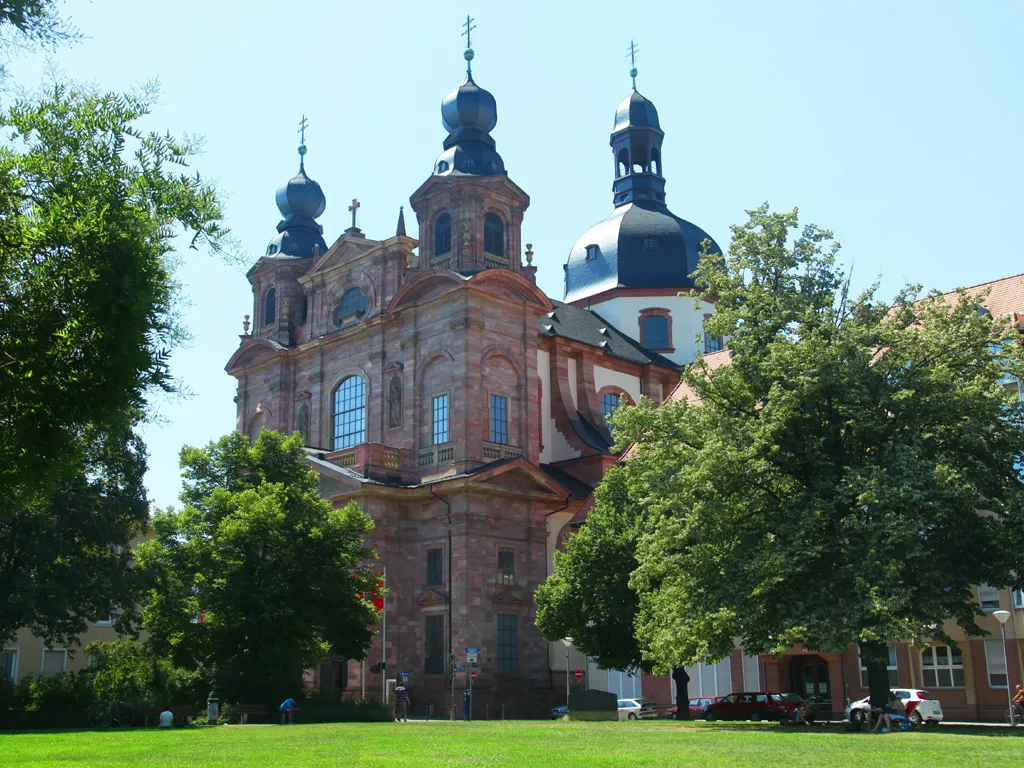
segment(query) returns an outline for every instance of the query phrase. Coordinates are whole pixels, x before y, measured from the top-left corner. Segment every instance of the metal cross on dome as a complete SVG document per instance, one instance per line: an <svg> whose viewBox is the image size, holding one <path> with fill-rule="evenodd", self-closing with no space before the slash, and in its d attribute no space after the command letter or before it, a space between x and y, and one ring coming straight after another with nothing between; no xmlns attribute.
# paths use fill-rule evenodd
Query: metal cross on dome
<svg viewBox="0 0 1024 768"><path fill-rule="evenodd" d="M637 71L635 63L635 58L637 51L638 53L639 46L635 44L632 38L626 55L631 59L631 66L630 75L632 79L634 90L636 87L636 81Z"/></svg>
<svg viewBox="0 0 1024 768"><path fill-rule="evenodd" d="M298 132L301 134L300 139L300 143L304 144L304 134L306 129L308 125L308 120L303 113L300 123L300 128Z"/></svg>
<svg viewBox="0 0 1024 768"><path fill-rule="evenodd" d="M471 48L471 31L475 30L476 26L472 23L476 20L467 14L466 22L462 25L465 29L464 34L466 38L466 47L467 49Z"/></svg>

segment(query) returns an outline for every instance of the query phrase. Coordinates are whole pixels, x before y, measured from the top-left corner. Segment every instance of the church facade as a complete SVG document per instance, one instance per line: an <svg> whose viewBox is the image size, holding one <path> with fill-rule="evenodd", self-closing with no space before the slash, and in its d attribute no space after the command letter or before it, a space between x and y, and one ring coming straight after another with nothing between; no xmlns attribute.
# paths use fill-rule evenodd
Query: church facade
<svg viewBox="0 0 1024 768"><path fill-rule="evenodd" d="M661 151L664 136L653 104L634 89L617 109L610 143L613 151L613 211L572 245L566 264L564 297L548 297L536 285L531 246L522 244L521 227L531 199L508 174L491 133L497 122L496 99L474 82L468 48L466 82L443 98L441 112L447 135L431 174L408 200L418 222L419 240L407 236L402 211L395 236L372 240L353 224L328 246L317 220L327 205L322 188L307 175L301 146L299 173L276 192L282 218L265 253L247 274L254 296L253 321L226 367L237 380L237 428L254 438L262 428L302 433L325 498L340 506L355 500L376 522L368 543L378 553L387 584L386 635L370 650L366 668L354 661L332 660L315 672L315 685L371 696L382 690L382 677L409 672L415 711L446 714L454 696L449 671L465 662L465 648L479 648L473 709L512 717L543 716L564 699L570 672L585 665L583 657L545 641L535 626L534 592L551 571L554 551L585 515L585 502L608 467L616 461L606 418L621 402L663 401L678 384L680 367L722 344L701 334L710 304L695 305L691 275L702 249L718 250L709 235L667 209ZM454 673L457 696L468 684L467 672ZM368 668L384 659L384 673Z"/></svg>

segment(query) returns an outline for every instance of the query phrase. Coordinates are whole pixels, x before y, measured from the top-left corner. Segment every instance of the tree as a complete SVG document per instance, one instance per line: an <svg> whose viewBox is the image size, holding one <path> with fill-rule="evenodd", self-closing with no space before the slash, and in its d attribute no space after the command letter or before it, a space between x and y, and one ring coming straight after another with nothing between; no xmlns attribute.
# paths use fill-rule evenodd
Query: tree
<svg viewBox="0 0 1024 768"><path fill-rule="evenodd" d="M302 670L319 662L330 652L352 659L364 659L378 616L371 603L358 596L374 592L377 578L367 563L376 555L363 545L363 538L373 527L371 519L353 503L337 510L319 496L317 473L306 463L301 435L287 437L265 429L252 446L244 435L235 432L202 449L184 448L180 457L184 476L183 509L163 511L153 519L156 538L138 546L137 561L151 580L143 615L157 653L169 652L183 666L197 661L215 673L217 692L234 701L262 702L294 694L300 688Z"/></svg>
<svg viewBox="0 0 1024 768"><path fill-rule="evenodd" d="M635 623L639 605L638 595L629 588L629 579L637 567L636 550L645 517L643 509L634 503L629 493L626 471L613 466L595 492L595 505L588 513L585 525L567 540L564 551L555 551L554 573L538 588L535 597L538 607L536 625L550 642L569 637L581 652L593 657L602 668L631 672L651 669L651 663L645 660L636 637ZM674 667L672 673L677 685L677 719L689 719L688 694L688 675L683 667Z"/></svg>
<svg viewBox="0 0 1024 768"><path fill-rule="evenodd" d="M190 232L192 244L217 248L224 233L217 224L221 211L213 189L185 167L196 141L140 131L137 124L149 114L153 90L127 95L104 93L57 81L43 96L18 100L0 116L6 140L0 150L0 592L10 596L26 585L21 574L34 573L33 593L53 595L46 600L18 599L12 609L0 611L0 639L27 625L45 628L50 639L81 624L101 600L123 601L124 595L105 592L112 584L92 578L86 566L111 544L127 542L139 517L136 511L115 512L113 507L54 504L69 485L88 483L97 462L88 449L99 435L108 449L119 439L127 463L145 456L130 430L145 411L147 392L175 389L166 364L171 348L183 338L175 316L176 287L171 264L176 233ZM0 22L19 23L12 10L18 3L0 7ZM49 9L52 2L21 5Z"/></svg>
<svg viewBox="0 0 1024 768"><path fill-rule="evenodd" d="M954 618L966 633L977 633L973 584L1007 585L1012 581L1013 545L1021 533L1024 410L999 384L1007 374L1024 375L1020 333L979 309L977 300L961 292L953 300L907 287L890 306L875 300L873 288L854 298L834 258L838 248L829 232L808 225L790 242L798 226L797 212L772 214L765 205L734 231L728 258L704 258L696 275L717 302L707 332L730 338L731 364L711 369L702 358L682 376L699 405L684 400L653 408L648 403L616 414L617 427L637 445L625 469L632 503L649 510L630 584L640 597L637 634L641 649L660 667L725 657L739 640L750 653L780 653L800 643L815 651L839 651L858 643L869 674L872 703L879 706L887 693L885 643L945 637L942 622Z"/></svg>

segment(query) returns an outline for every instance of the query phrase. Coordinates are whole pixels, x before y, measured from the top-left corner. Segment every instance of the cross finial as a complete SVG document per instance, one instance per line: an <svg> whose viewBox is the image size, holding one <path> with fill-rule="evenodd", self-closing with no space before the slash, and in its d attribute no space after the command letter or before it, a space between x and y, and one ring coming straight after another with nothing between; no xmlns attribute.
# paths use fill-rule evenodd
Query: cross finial
<svg viewBox="0 0 1024 768"><path fill-rule="evenodd" d="M634 91L636 87L636 77L638 73L635 63L635 57L638 50L639 46L635 44L633 40L631 40L627 55L631 60L631 65L630 76L632 79Z"/></svg>
<svg viewBox="0 0 1024 768"><path fill-rule="evenodd" d="M357 229L356 222L357 211L360 206L360 204L357 199L354 198L351 204L348 208L352 215L352 229Z"/></svg>
<svg viewBox="0 0 1024 768"><path fill-rule="evenodd" d="M296 132L300 132L300 145L298 149L298 152L300 156L300 171L304 170L304 156L306 153L306 148L304 138L305 131L308 125L308 120L303 113L300 123L300 129Z"/></svg>
<svg viewBox="0 0 1024 768"><path fill-rule="evenodd" d="M471 33L476 27L473 23L475 20L467 13L466 22L462 25L465 29L464 34L466 38L466 49L464 53L464 57L467 62L467 74L471 75L471 62L474 56L474 53L471 46Z"/></svg>

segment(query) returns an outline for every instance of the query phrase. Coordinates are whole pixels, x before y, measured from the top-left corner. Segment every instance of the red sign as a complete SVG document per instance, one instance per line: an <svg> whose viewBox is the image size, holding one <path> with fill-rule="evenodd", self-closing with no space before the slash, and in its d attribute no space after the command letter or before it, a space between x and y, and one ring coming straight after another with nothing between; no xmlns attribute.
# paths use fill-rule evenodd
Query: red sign
<svg viewBox="0 0 1024 768"><path fill-rule="evenodd" d="M584 674L582 669L577 669L575 672L575 679L578 681L582 680Z"/></svg>
<svg viewBox="0 0 1024 768"><path fill-rule="evenodd" d="M475 669L470 671L470 679L474 682L477 678L477 673Z"/></svg>

